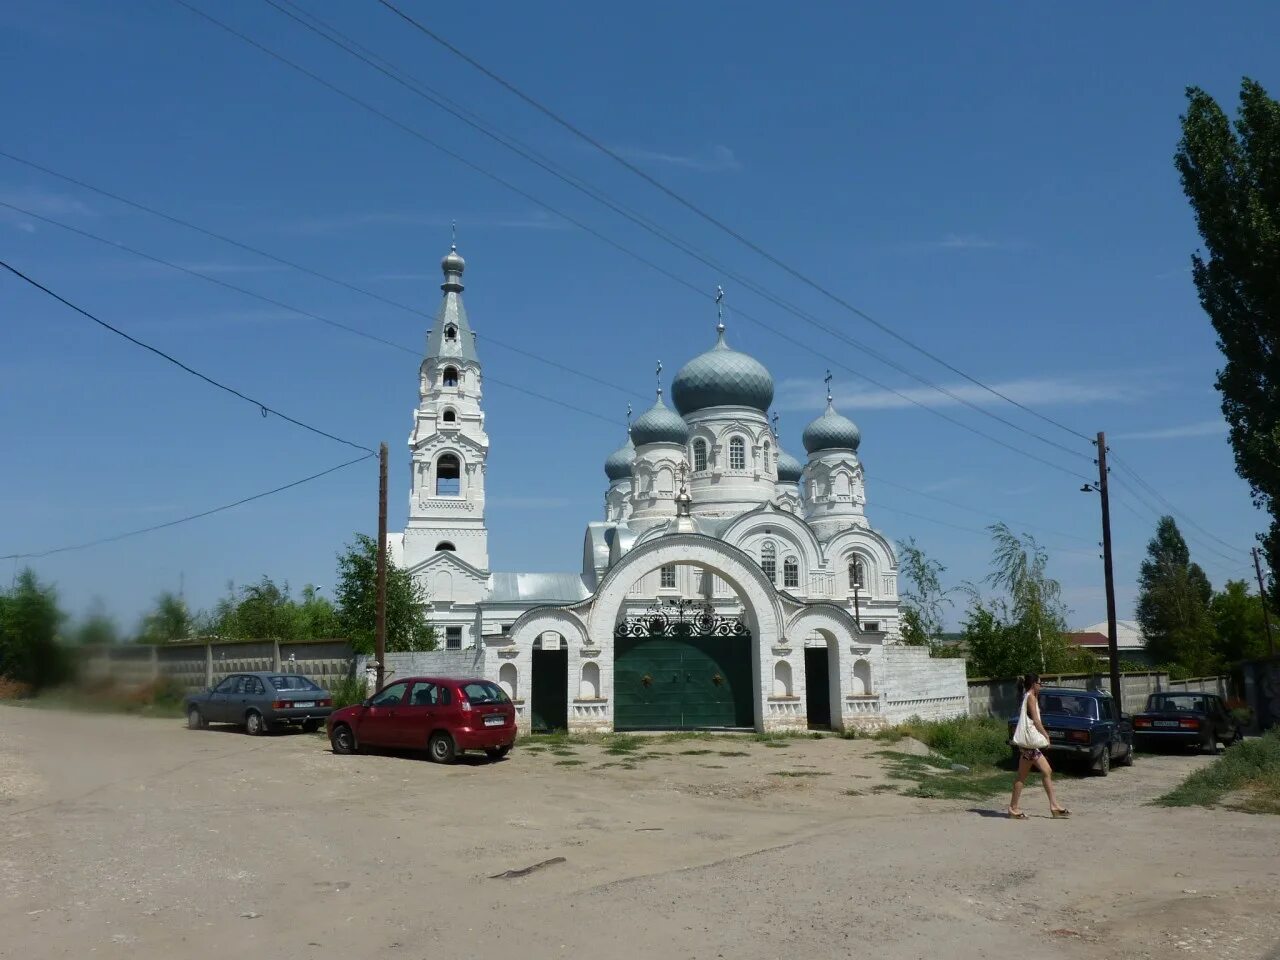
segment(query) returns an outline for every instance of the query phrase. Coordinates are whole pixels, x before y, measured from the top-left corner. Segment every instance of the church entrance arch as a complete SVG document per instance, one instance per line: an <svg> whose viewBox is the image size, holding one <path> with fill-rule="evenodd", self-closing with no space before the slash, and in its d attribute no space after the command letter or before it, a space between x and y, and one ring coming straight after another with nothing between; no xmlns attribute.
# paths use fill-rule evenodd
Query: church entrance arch
<svg viewBox="0 0 1280 960"><path fill-rule="evenodd" d="M753 727L755 711L752 678L752 637L742 617L717 614L711 603L681 599L661 601L641 613L623 618L614 630L615 728L621 730L655 730Z"/></svg>
<svg viewBox="0 0 1280 960"><path fill-rule="evenodd" d="M589 632L593 643L611 648L614 669L602 692L612 700L614 729L764 728L764 681L773 684L772 662L765 663L761 652L780 643L780 603L776 591L750 557L735 547L698 534L668 534L636 546L606 574L590 605ZM646 609L636 609L631 589L639 578L670 565L691 565L724 582L735 595L741 612L677 597Z"/></svg>

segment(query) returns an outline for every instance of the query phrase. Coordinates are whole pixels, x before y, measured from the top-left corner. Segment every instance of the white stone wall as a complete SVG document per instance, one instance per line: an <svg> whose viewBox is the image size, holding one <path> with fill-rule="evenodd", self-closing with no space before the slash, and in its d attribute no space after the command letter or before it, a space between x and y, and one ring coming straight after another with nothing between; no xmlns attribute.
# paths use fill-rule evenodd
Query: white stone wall
<svg viewBox="0 0 1280 960"><path fill-rule="evenodd" d="M884 678L883 693L883 715L886 722L893 724L917 717L926 721L969 715L969 694L964 661L960 659L936 659L930 657L928 648L897 645L886 646L883 651Z"/></svg>

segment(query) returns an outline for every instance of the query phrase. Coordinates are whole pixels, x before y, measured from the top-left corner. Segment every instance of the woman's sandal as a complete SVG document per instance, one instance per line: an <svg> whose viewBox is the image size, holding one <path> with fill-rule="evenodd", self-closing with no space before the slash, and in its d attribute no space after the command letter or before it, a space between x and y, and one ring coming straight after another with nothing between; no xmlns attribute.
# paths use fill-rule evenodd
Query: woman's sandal
<svg viewBox="0 0 1280 960"><path fill-rule="evenodd" d="M1069 818L1071 815L1069 809L1064 808L1050 810L1052 817L1056 819L1063 818Z"/></svg>
<svg viewBox="0 0 1280 960"><path fill-rule="evenodd" d="M1015 812L1011 810L1007 810L1007 814L1010 819L1021 820L1027 820L1027 814L1021 811Z"/></svg>

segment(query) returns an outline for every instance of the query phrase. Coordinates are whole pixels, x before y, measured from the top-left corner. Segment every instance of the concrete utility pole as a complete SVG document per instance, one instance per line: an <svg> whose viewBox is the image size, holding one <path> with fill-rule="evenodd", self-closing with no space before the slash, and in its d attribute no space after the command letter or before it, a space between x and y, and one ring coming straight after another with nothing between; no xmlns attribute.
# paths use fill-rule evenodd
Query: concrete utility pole
<svg viewBox="0 0 1280 960"><path fill-rule="evenodd" d="M1252 551L1259 591L1268 643L1268 654L1270 658L1275 658L1275 648L1268 607L1268 600L1262 575L1258 548L1254 547Z"/></svg>
<svg viewBox="0 0 1280 960"><path fill-rule="evenodd" d="M384 679L384 670L386 627L386 585L387 539L388 459L388 448L385 442L380 444L379 453L380 467L379 484L378 539L376 563L375 649L375 655L377 666L377 687L381 689Z"/></svg>
<svg viewBox="0 0 1280 960"><path fill-rule="evenodd" d="M1119 662L1110 519L1108 479L1108 469L1106 463L1107 450L1104 432L1098 432L1096 443L1098 451L1097 462L1099 469L1099 481L1093 485L1087 484L1081 489L1086 492L1096 491L1100 494L1103 540L1103 555L1108 627L1108 644L1111 694L1115 703L1117 713L1122 712L1122 701Z"/></svg>

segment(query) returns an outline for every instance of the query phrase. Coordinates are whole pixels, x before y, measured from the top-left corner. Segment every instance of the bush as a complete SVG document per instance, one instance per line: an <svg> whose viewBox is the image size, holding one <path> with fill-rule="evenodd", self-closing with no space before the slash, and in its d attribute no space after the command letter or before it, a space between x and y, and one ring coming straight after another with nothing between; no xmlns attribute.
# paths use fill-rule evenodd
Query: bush
<svg viewBox="0 0 1280 960"><path fill-rule="evenodd" d="M913 719L879 735L883 739L894 740L905 736L914 738L953 762L974 768L997 765L1009 755L1007 723L999 718L962 717L939 721L924 721Z"/></svg>
<svg viewBox="0 0 1280 960"><path fill-rule="evenodd" d="M1192 773L1182 785L1158 799L1157 803L1166 806L1212 806L1226 800L1231 793L1237 795L1232 805L1246 812L1280 814L1280 729L1273 729L1261 737L1244 741L1228 748L1224 754L1208 766Z"/></svg>
<svg viewBox="0 0 1280 960"><path fill-rule="evenodd" d="M364 676L347 676L329 685L328 689L332 696L334 710L363 702L368 695L366 682Z"/></svg>

